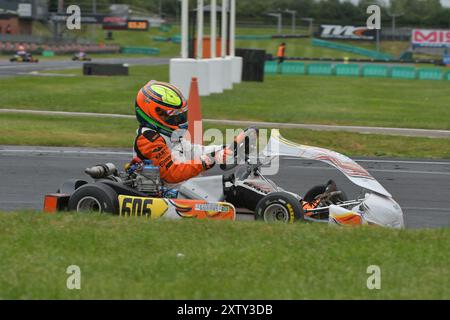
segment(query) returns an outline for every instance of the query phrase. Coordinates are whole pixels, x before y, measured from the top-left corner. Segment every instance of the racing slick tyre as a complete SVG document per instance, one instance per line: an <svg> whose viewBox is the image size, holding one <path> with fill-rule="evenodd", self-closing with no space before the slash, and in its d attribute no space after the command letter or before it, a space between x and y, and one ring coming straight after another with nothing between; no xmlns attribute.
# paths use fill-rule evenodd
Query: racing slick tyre
<svg viewBox="0 0 450 320"><path fill-rule="evenodd" d="M78 188L71 196L69 200L69 211L84 212L94 212L103 213L118 214L118 210L119 206L117 193L110 187L101 183L89 183Z"/></svg>
<svg viewBox="0 0 450 320"><path fill-rule="evenodd" d="M304 212L300 204L299 200L292 195L288 193L284 192L275 192L269 194L260 200L257 205L255 211L255 220L263 220L266 222L276 222L291 223L295 222L302 221L304 216Z"/></svg>

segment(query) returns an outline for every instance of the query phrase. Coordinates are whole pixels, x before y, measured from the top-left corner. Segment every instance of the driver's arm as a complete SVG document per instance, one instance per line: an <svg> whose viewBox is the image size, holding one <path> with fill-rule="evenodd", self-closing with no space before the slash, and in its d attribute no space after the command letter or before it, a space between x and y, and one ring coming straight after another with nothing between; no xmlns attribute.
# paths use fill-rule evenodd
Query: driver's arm
<svg viewBox="0 0 450 320"><path fill-rule="evenodd" d="M144 157L152 161L154 165L159 166L160 168L161 179L168 183L179 183L189 179L210 168L214 165L214 160L206 156L202 157L201 161L190 160L185 162L178 162L173 159L171 151L166 144L164 138L154 131L146 131L136 139L136 148Z"/></svg>

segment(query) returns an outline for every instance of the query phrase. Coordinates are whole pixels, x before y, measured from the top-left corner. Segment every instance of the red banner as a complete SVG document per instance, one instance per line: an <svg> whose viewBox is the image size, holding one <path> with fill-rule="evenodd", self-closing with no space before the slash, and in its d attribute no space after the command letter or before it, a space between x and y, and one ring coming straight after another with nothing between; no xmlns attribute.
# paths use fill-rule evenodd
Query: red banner
<svg viewBox="0 0 450 320"><path fill-rule="evenodd" d="M435 30L417 29L412 30L412 46L431 47L450 47L450 30Z"/></svg>

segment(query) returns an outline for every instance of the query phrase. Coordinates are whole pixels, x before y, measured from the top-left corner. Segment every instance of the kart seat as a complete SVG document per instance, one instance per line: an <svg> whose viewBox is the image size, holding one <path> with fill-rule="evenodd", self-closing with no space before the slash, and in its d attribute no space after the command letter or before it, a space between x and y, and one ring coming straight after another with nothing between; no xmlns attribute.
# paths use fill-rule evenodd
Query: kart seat
<svg viewBox="0 0 450 320"><path fill-rule="evenodd" d="M216 176L204 176L192 178L182 184L179 189L178 198L185 199L198 199L205 200L209 202L220 202L224 201L225 197L223 190L223 178L221 174Z"/></svg>

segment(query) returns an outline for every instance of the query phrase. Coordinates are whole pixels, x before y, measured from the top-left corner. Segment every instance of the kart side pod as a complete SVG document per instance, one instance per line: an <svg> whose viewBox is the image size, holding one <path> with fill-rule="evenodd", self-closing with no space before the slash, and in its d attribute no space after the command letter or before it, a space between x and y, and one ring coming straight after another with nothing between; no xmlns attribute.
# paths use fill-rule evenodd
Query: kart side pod
<svg viewBox="0 0 450 320"><path fill-rule="evenodd" d="M190 218L194 219L225 220L235 220L236 214L236 210L232 204L224 202L208 202L204 200L178 199L149 198L120 195L118 196L119 204L119 216L126 217L147 217L151 219L167 218L172 219Z"/></svg>
<svg viewBox="0 0 450 320"><path fill-rule="evenodd" d="M72 201L70 195L61 193L47 194L44 199L44 213L53 214L62 211L70 210L83 212L84 210L105 213L112 213L117 214L122 217L145 217L151 219L167 218L172 219L196 219L219 220L235 220L236 216L236 209L232 204L225 202L209 202L205 200L174 199L128 196L129 195L116 195L118 207L114 208L105 206L104 199L96 198L99 194L83 195L79 200L76 196Z"/></svg>
<svg viewBox="0 0 450 320"><path fill-rule="evenodd" d="M355 226L364 225L362 216L358 213L349 210L335 205L331 205L329 209L329 224L332 225L344 225Z"/></svg>

